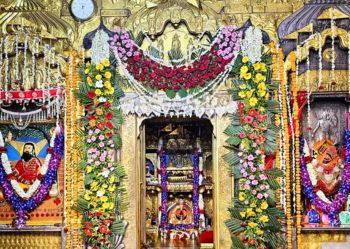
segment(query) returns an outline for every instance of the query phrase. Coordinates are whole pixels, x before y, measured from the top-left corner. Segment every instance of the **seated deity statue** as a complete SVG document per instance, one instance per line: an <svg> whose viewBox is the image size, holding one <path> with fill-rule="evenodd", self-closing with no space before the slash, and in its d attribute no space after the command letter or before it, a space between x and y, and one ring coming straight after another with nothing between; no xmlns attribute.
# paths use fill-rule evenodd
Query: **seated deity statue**
<svg viewBox="0 0 350 249"><path fill-rule="evenodd" d="M174 224L188 224L192 222L192 213L190 209L183 199L179 199L179 200L174 207L170 210L168 215L169 223Z"/></svg>
<svg viewBox="0 0 350 249"><path fill-rule="evenodd" d="M341 173L343 166L343 161L339 156L336 148L332 140L326 139L328 140L322 140L314 144L313 148L314 154L314 158L312 164L317 176L317 181L315 187L315 191L321 190L327 197L331 196L337 192L340 183L341 177Z"/></svg>

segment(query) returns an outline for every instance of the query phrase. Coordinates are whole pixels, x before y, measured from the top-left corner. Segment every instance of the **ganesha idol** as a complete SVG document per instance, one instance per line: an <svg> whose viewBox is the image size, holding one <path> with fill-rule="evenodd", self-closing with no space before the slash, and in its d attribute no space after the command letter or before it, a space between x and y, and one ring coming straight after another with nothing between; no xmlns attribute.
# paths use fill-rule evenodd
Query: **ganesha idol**
<svg viewBox="0 0 350 249"><path fill-rule="evenodd" d="M333 196L338 190L339 185L341 180L341 176L342 170L344 166L343 161L338 154L337 149L335 146L333 141L329 139L323 139L313 144L313 153L314 155L311 164L314 170L316 178L316 180L314 176L309 178L314 178L313 184L315 188L315 192L322 191L324 195L328 198Z"/></svg>

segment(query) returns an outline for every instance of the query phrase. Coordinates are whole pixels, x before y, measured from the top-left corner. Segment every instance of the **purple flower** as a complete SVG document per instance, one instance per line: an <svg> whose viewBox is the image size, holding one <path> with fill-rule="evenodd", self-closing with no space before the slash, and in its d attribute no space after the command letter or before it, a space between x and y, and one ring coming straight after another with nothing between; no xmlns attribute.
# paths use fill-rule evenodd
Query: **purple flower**
<svg viewBox="0 0 350 249"><path fill-rule="evenodd" d="M263 196L260 192L257 196L257 198L261 200L263 197Z"/></svg>
<svg viewBox="0 0 350 249"><path fill-rule="evenodd" d="M100 148L103 148L105 146L103 142L100 142L99 145Z"/></svg>
<svg viewBox="0 0 350 249"><path fill-rule="evenodd" d="M104 135L100 135L99 137L99 141L100 139L101 141L105 139Z"/></svg>

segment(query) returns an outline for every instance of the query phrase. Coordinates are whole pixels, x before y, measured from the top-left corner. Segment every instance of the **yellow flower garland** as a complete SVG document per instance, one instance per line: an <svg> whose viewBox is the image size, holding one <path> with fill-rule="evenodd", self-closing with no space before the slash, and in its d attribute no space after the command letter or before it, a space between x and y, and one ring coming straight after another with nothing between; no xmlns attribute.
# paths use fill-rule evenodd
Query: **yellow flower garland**
<svg viewBox="0 0 350 249"><path fill-rule="evenodd" d="M290 58L291 66L291 88L294 102L293 103L293 117L295 124L295 147L296 169L296 197L296 215L297 237L297 244L299 249L301 245L300 235L301 231L301 218L302 220L301 211L302 207L301 200L301 194L300 171L299 163L300 157L300 134L299 123L300 121L298 116L299 108L297 98L297 93L296 70L296 55L293 51Z"/></svg>
<svg viewBox="0 0 350 249"><path fill-rule="evenodd" d="M290 144L289 140L288 119L286 97L286 87L285 89L286 80L283 59L283 52L280 48L278 52L280 65L279 66L281 78L281 82L282 104L282 113L284 130L285 144L286 167L286 205L287 239L287 248L292 249L292 225L291 204L291 190L290 183L291 179L290 168Z"/></svg>

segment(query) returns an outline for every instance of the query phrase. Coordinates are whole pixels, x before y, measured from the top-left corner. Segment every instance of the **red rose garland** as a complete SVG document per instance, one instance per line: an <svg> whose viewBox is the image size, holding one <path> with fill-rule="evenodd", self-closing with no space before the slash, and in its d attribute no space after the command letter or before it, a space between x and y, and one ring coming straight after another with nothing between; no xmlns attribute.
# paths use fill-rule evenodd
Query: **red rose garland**
<svg viewBox="0 0 350 249"><path fill-rule="evenodd" d="M141 82L145 86L149 87L154 90L161 90L165 91L170 90L179 91L180 89L185 90L197 87L202 87L218 78L221 73L225 71L226 66L235 59L236 55L240 48L241 38L241 33L235 31L233 26L222 28L222 32L217 35L210 50L203 54L200 58L189 65L177 66L169 67L151 59L139 48L131 38L130 34L124 30L117 30L115 35L111 43L112 48L122 64L128 64L123 65L134 79Z"/></svg>

